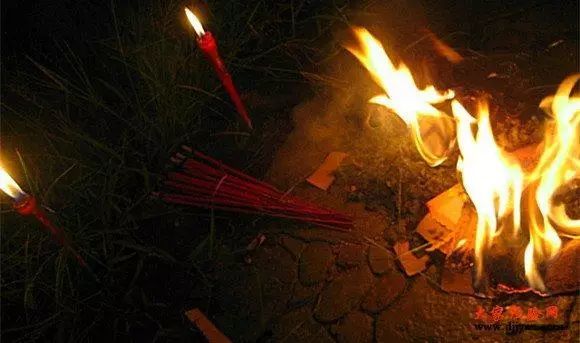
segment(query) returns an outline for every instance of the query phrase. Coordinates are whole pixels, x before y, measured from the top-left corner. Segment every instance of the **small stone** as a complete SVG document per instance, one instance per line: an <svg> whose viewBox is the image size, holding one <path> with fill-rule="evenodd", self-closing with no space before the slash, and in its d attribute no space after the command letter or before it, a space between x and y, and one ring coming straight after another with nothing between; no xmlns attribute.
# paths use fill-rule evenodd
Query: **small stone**
<svg viewBox="0 0 580 343"><path fill-rule="evenodd" d="M359 266L360 264L364 262L365 258L365 252L363 247L358 245L350 244L348 245L344 245L339 248L338 252L337 263L340 267L347 268Z"/></svg>
<svg viewBox="0 0 580 343"><path fill-rule="evenodd" d="M353 311L344 318L340 320L337 324L333 326L332 331L335 335L338 342L359 342L361 343L373 341L373 319L369 316L359 311Z"/></svg>
<svg viewBox="0 0 580 343"><path fill-rule="evenodd" d="M380 275L388 272L394 270L394 266L391 257L388 252L384 249L371 245L369 249L368 259L369 265L373 273Z"/></svg>
<svg viewBox="0 0 580 343"><path fill-rule="evenodd" d="M298 260L304 248L305 244L305 243L301 241L289 236L283 235L280 239L280 243L292 256L295 260Z"/></svg>
<svg viewBox="0 0 580 343"><path fill-rule="evenodd" d="M312 302L321 291L321 284L313 286L304 286L299 281L294 284L292 297L290 301L290 306L301 306Z"/></svg>
<svg viewBox="0 0 580 343"><path fill-rule="evenodd" d="M305 285L313 285L325 280L328 274L328 270L332 265L334 261L334 256L329 244L320 242L312 242L306 246L300 258L299 269L299 277L301 282Z"/></svg>
<svg viewBox="0 0 580 343"><path fill-rule="evenodd" d="M314 315L316 319L322 322L331 322L343 316L359 305L360 301L371 285L373 278L372 274L368 267L364 265L361 268L353 269L346 273L341 275L332 281L321 293L320 300L315 309Z"/></svg>
<svg viewBox="0 0 580 343"><path fill-rule="evenodd" d="M366 311L373 313L378 313L387 308L404 290L406 286L406 280L404 276L396 271L391 272L393 273L375 279L374 285L364 298L361 306Z"/></svg>

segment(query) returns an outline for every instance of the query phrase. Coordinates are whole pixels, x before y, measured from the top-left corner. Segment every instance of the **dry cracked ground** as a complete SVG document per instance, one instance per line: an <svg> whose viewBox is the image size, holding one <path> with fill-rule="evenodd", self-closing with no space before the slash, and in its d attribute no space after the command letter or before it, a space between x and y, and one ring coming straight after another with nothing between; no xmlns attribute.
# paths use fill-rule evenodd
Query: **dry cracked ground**
<svg viewBox="0 0 580 343"><path fill-rule="evenodd" d="M277 222L264 229L267 241L252 253L250 263L222 273L216 295L224 312L211 318L234 341L317 342L450 342L471 341L558 342L577 341L580 334L580 303L576 294L543 298L531 295L511 296L499 299L483 299L445 292L438 288L434 264L422 274L407 278L393 257L392 243L410 233L425 212L423 202L456 182L452 164L436 169L428 168L418 158L394 158L413 154L405 139L399 138L385 142L383 137L405 137L405 127L393 128L384 125L383 129L391 132L374 132L340 123L349 117L334 115L352 107L347 96L324 101L319 99L301 105L294 110L295 129L280 149L267 178L281 189L291 189L294 194L319 204L351 214L355 219L354 228L349 233L286 222ZM554 305L559 309L558 318L536 322L563 325L563 329L550 331L528 330L515 335L506 335L505 328L495 331L476 330L476 311L480 305L489 312L495 305L545 308ZM301 182L332 151L348 151L368 173L341 175L327 193ZM370 198L363 201L348 201L348 193L352 191L352 184L370 179L377 190L379 199L385 198L385 204L369 206Z"/></svg>
<svg viewBox="0 0 580 343"><path fill-rule="evenodd" d="M245 279L245 284L237 285L235 294L236 304L230 303L228 313L236 319L217 318L217 324L236 341L315 342L449 342L470 341L493 342L503 341L528 342L577 342L580 324L578 315L580 303L575 296L563 296L545 299L521 298L490 300L446 293L437 288L428 273L408 279L398 268L389 253L383 248L338 237L330 232L309 228L296 230L294 234L281 234L269 238L270 243L265 243L253 257L251 266L229 275L233 284ZM488 310L495 306L519 305L523 308L534 306L542 309L555 304L560 310L558 320L550 320L544 323L565 325L565 330L549 331L525 331L517 335L507 335L504 329L496 331L475 330L475 313L479 304Z"/></svg>

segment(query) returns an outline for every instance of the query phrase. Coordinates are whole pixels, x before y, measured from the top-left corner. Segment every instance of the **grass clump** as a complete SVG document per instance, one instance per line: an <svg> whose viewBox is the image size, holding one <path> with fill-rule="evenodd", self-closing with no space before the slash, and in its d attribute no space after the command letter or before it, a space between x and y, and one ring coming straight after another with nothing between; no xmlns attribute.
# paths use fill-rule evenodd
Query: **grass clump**
<svg viewBox="0 0 580 343"><path fill-rule="evenodd" d="M2 338L13 341L82 341L95 339L148 341L197 336L182 323L182 311L195 306L211 313L213 281L209 274L217 261L223 263L235 255L235 249L223 248L251 224L247 219L217 213L169 207L150 199L171 152L184 142L229 159L254 171L264 170L273 141L281 134L262 127L271 120L283 128L288 122L287 111L252 111L258 127L251 135L245 132L216 77L196 47L180 1L164 0L147 5L112 3L97 8L85 1L77 4L87 18L93 10L101 20L88 20L93 26L78 27L93 32L78 40L55 39L21 55L4 58L2 85L2 163L25 190L37 196L59 226L63 227L92 268L90 272L81 268L43 233L35 221L12 214L8 202L3 203L1 255ZM277 93L307 82L300 72L336 45L316 47L321 37L329 34L329 25L338 17L321 17L319 13L331 13L340 8L299 1L279 5L265 1L241 2L221 1L201 10L220 43L220 50L241 90Z"/></svg>

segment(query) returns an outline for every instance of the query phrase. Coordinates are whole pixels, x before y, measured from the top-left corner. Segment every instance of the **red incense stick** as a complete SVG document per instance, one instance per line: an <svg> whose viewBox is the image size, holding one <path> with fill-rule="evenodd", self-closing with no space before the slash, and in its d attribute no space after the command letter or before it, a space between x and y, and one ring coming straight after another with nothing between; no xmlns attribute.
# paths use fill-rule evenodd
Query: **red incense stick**
<svg viewBox="0 0 580 343"><path fill-rule="evenodd" d="M55 241L70 251L81 266L86 267L86 262L71 246L66 237L63 230L52 223L48 218L46 214L38 204L35 198L29 195L25 195L24 197L15 201L13 205L14 209L20 214L24 216L34 216L52 236Z"/></svg>
<svg viewBox="0 0 580 343"><path fill-rule="evenodd" d="M205 30L195 15L187 8L184 9L191 24L194 28L198 37L197 40L198 45L212 65L222 84L226 90L237 111L247 126L252 130L252 123L232 79L219 54L216 41L211 32Z"/></svg>
<svg viewBox="0 0 580 343"><path fill-rule="evenodd" d="M317 225L345 230L352 227L352 218L344 214L320 207L296 197L287 194L264 182L252 177L209 157L184 146L183 153L177 153L170 159L178 166L178 170L169 172L164 183L164 192L154 194L165 202L196 207L231 211L235 212L259 214L303 221Z"/></svg>
<svg viewBox="0 0 580 343"><path fill-rule="evenodd" d="M73 249L66 238L64 231L53 224L48 218L46 214L38 204L35 198L23 191L20 187L0 165L0 189L2 191L13 199L13 207L18 213L24 216L33 216L43 225L44 229L50 233L54 240L71 252L75 257L81 266L87 267L86 263L82 257Z"/></svg>

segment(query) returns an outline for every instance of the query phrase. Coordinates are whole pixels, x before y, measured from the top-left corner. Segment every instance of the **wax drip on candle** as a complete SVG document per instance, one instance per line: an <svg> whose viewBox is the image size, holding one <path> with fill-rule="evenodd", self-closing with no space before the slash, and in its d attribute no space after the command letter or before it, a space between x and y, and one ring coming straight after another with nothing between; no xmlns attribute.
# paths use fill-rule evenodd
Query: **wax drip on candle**
<svg viewBox="0 0 580 343"><path fill-rule="evenodd" d="M188 19L195 31L198 37L197 40L198 45L205 55L207 59L211 62L218 77L226 90L236 109L242 119L251 130L252 128L252 122L242 101L232 79L219 54L216 41L211 32L205 30L199 20L192 11L185 7L185 12Z"/></svg>

